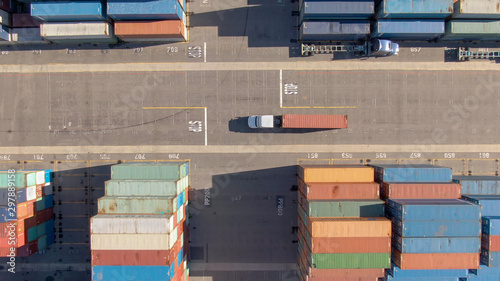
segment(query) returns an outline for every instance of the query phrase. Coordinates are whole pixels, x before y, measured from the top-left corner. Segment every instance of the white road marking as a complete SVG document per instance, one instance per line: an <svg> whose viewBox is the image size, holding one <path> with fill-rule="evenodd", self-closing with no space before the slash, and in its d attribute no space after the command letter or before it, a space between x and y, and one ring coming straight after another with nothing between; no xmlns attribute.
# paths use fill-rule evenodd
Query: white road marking
<svg viewBox="0 0 500 281"><path fill-rule="evenodd" d="M205 106L204 110L205 120L204 125L205 123L205 146L207 146L208 145L207 140L207 109Z"/></svg>
<svg viewBox="0 0 500 281"><path fill-rule="evenodd" d="M204 61L206 64L206 42L204 42Z"/></svg>
<svg viewBox="0 0 500 281"><path fill-rule="evenodd" d="M282 96L283 90L282 75L282 69L280 69L280 108L282 108L283 104L283 100Z"/></svg>

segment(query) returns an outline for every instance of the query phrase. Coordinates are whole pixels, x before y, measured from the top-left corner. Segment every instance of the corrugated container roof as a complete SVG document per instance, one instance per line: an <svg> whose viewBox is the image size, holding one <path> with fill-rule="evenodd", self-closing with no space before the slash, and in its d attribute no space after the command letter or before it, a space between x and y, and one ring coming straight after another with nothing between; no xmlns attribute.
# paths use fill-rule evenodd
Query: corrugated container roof
<svg viewBox="0 0 500 281"><path fill-rule="evenodd" d="M363 38L370 33L370 24L368 21L364 22L357 22L313 21L308 22L302 22L300 29L301 40L314 40L318 41L325 40L336 40L351 41Z"/></svg>
<svg viewBox="0 0 500 281"><path fill-rule="evenodd" d="M159 197L127 197L109 196L105 196L98 199L98 210L99 214L168 214L176 211L176 204L174 201L176 197L171 196Z"/></svg>
<svg viewBox="0 0 500 281"><path fill-rule="evenodd" d="M90 219L90 233L107 233L111 234L115 233L130 234L168 234L174 229L174 218L172 214L166 215L114 215L98 214Z"/></svg>
<svg viewBox="0 0 500 281"><path fill-rule="evenodd" d="M347 268L386 268L390 267L391 261L391 253L347 253L339 254L333 253L331 254L311 254L312 267L319 269Z"/></svg>
<svg viewBox="0 0 500 281"><path fill-rule="evenodd" d="M433 183L442 182L452 182L452 168L429 165L373 165L375 172L375 177L376 181L381 182L435 182Z"/></svg>
<svg viewBox="0 0 500 281"><path fill-rule="evenodd" d="M111 179L128 180L178 180L188 175L189 169L188 162L165 162L161 163L127 163L111 166Z"/></svg>
<svg viewBox="0 0 500 281"><path fill-rule="evenodd" d="M95 281L122 280L140 280L163 281L168 281L172 280L173 274L174 271L168 266L92 266L92 280ZM119 277L117 280L117 276Z"/></svg>
<svg viewBox="0 0 500 281"><path fill-rule="evenodd" d="M347 128L347 115L307 115L287 114L283 114L282 117L282 128L323 128L327 129L340 128ZM351 28L348 30L354 30L358 28L356 27Z"/></svg>
<svg viewBox="0 0 500 281"><path fill-rule="evenodd" d="M374 36L392 35L397 36L402 36L405 34L420 34L439 35L445 33L445 24L444 20L378 20L375 25L375 29L373 32Z"/></svg>
<svg viewBox="0 0 500 281"><path fill-rule="evenodd" d="M369 166L355 165L300 165L298 169L298 174L301 179L305 182L367 182L374 182L374 168Z"/></svg>
<svg viewBox="0 0 500 281"><path fill-rule="evenodd" d="M45 38L52 39L108 39L113 37L113 29L111 25L107 22L87 22L83 23L65 22L46 22L41 24L41 36Z"/></svg>
<svg viewBox="0 0 500 281"><path fill-rule="evenodd" d="M483 216L482 219L482 231L484 234L493 235L500 235L500 216Z"/></svg>
<svg viewBox="0 0 500 281"><path fill-rule="evenodd" d="M470 270L471 273L476 275L479 277L493 276L497 276L500 275L500 267L488 267L484 265L480 265L480 268L478 269L474 269Z"/></svg>
<svg viewBox="0 0 500 281"><path fill-rule="evenodd" d="M320 14L339 14L343 16L349 15L350 16L354 16L357 14L374 14L374 1L367 0L365 1L361 0L341 1L314 1L304 0L303 3L302 10L304 13L313 14L315 13Z"/></svg>
<svg viewBox="0 0 500 281"><path fill-rule="evenodd" d="M119 22L115 22L115 34L120 38L186 38L184 25L181 20L165 20L163 21L135 21Z"/></svg>
<svg viewBox="0 0 500 281"><path fill-rule="evenodd" d="M376 237L391 236L391 222L389 219L381 217L373 218L310 218L309 216L307 228L310 234L314 237Z"/></svg>
<svg viewBox="0 0 500 281"><path fill-rule="evenodd" d="M491 17L495 18L500 17L500 0L459 0L454 3L454 13L453 17L464 17L469 18L473 17L486 19Z"/></svg>
<svg viewBox="0 0 500 281"><path fill-rule="evenodd" d="M390 275L391 275L395 278L416 278L439 277L467 277L468 273L468 269L463 269L433 270L403 270L396 266L393 266L389 271Z"/></svg>
<svg viewBox="0 0 500 281"><path fill-rule="evenodd" d="M392 216L393 226L393 230L395 234L408 237L479 237L481 234L481 220L433 220L429 217L422 218L421 220L403 220L393 217Z"/></svg>
<svg viewBox="0 0 500 281"><path fill-rule="evenodd" d="M402 269L473 269L479 267L479 253L428 253L424 254L404 253L394 250L393 253L393 262Z"/></svg>
<svg viewBox="0 0 500 281"><path fill-rule="evenodd" d="M394 248L403 253L479 253L481 246L481 241L480 237L431 237L421 238L409 237L393 236L393 242L392 244Z"/></svg>
<svg viewBox="0 0 500 281"><path fill-rule="evenodd" d="M381 17L391 16L396 17L401 15L405 16L411 16L415 18L423 17L427 18L432 17L436 17L442 18L453 13L453 0L382 0L379 9Z"/></svg>
<svg viewBox="0 0 500 281"><path fill-rule="evenodd" d="M107 12L110 17L119 20L149 20L170 19L174 20L179 19L183 20L185 16L184 12L180 4L177 0L166 0L144 1L116 0L107 0Z"/></svg>
<svg viewBox="0 0 500 281"><path fill-rule="evenodd" d="M387 201L387 208L390 215L403 220L480 220L481 216L479 206L460 199L392 199Z"/></svg>
<svg viewBox="0 0 500 281"><path fill-rule="evenodd" d="M336 201L328 200L301 200L305 210L310 217L376 217L385 215L384 206L384 201L380 200L334 200Z"/></svg>
<svg viewBox="0 0 500 281"><path fill-rule="evenodd" d="M47 41L46 41L41 37L40 32L40 28L38 27L32 27L28 28L14 28L11 30L12 42L29 43L29 42L36 43L51 43Z"/></svg>
<svg viewBox="0 0 500 281"><path fill-rule="evenodd" d="M91 235L91 249L94 250L169 250L173 245L170 240L174 237L177 238L177 232L174 230L172 238L169 234L95 234ZM176 238L173 242L177 241Z"/></svg>
<svg viewBox="0 0 500 281"><path fill-rule="evenodd" d="M481 38L482 37L489 37L500 38L500 21L493 21L479 20L474 21L472 20L451 20L446 23L446 36L451 37L464 37L464 36Z"/></svg>
<svg viewBox="0 0 500 281"><path fill-rule="evenodd" d="M105 194L108 196L175 196L183 192L189 185L189 177L186 176L179 180L173 180L169 181L165 180L110 180L105 182Z"/></svg>
<svg viewBox="0 0 500 281"><path fill-rule="evenodd" d="M374 182L370 183L317 183L312 182L304 183L303 180L299 179L299 189L304 194L307 199L315 200L320 199L367 199L367 200L380 198L380 188L379 184Z"/></svg>
<svg viewBox="0 0 500 281"><path fill-rule="evenodd" d="M31 3L31 15L36 18L47 21L54 20L64 21L93 20L106 20L106 13L102 6L102 1L78 1L58 2L54 1L34 2Z"/></svg>

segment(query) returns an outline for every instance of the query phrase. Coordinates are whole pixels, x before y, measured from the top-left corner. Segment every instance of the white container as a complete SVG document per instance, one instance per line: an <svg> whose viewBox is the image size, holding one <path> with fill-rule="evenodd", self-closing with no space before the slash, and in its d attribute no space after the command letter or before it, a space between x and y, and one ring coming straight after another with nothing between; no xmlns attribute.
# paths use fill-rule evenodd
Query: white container
<svg viewBox="0 0 500 281"><path fill-rule="evenodd" d="M91 234L91 250L169 250L173 244L171 243L172 237L167 234Z"/></svg>
<svg viewBox="0 0 500 281"><path fill-rule="evenodd" d="M37 185L41 184L45 184L45 171L37 171L36 174L36 183ZM12 28L11 32L13 30Z"/></svg>
<svg viewBox="0 0 500 281"><path fill-rule="evenodd" d="M28 201L35 200L37 198L36 193L36 187L35 185L26 188L26 200Z"/></svg>
<svg viewBox="0 0 500 281"><path fill-rule="evenodd" d="M189 177L187 176L177 181L148 180L111 180L105 182L105 194L108 196L176 196L183 192L189 185Z"/></svg>
<svg viewBox="0 0 500 281"><path fill-rule="evenodd" d="M80 23L64 22L46 22L41 24L41 36L50 40L53 39L57 40L66 39L74 40L79 39L110 39L114 37L112 25L107 22L84 22Z"/></svg>
<svg viewBox="0 0 500 281"><path fill-rule="evenodd" d="M168 234L174 229L174 215L112 215L100 214L91 218L90 227L91 234Z"/></svg>

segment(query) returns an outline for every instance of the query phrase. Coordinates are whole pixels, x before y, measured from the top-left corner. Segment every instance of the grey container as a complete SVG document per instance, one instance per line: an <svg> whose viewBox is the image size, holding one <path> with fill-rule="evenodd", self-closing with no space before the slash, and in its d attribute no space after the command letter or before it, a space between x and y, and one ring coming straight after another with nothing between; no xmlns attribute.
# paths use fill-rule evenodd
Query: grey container
<svg viewBox="0 0 500 281"><path fill-rule="evenodd" d="M461 184L462 190L462 194L468 194L495 195L500 193L500 177L496 176L453 176L453 182Z"/></svg>
<svg viewBox="0 0 500 281"><path fill-rule="evenodd" d="M343 19L369 19L374 13L374 1L350 0L352 1L317 1L305 0L301 3L300 18L301 22L309 20L320 20Z"/></svg>
<svg viewBox="0 0 500 281"><path fill-rule="evenodd" d="M500 19L500 0L459 0L454 3L454 13L452 16L453 18L462 19Z"/></svg>
<svg viewBox="0 0 500 281"><path fill-rule="evenodd" d="M178 180L188 175L189 169L188 162L166 162L162 163L127 163L111 166L111 178L114 180Z"/></svg>
<svg viewBox="0 0 500 281"><path fill-rule="evenodd" d="M419 40L432 40L441 37L445 31L445 24L444 20L378 20L375 24L372 35L372 37L387 39L418 41Z"/></svg>
<svg viewBox="0 0 500 281"><path fill-rule="evenodd" d="M453 0L382 0L377 7L377 18L394 18L433 19L444 19L453 13Z"/></svg>
<svg viewBox="0 0 500 281"><path fill-rule="evenodd" d="M304 41L356 41L368 37L370 33L370 25L369 21L358 21L354 22L340 21L312 21L310 22L303 22L300 27L300 39Z"/></svg>
<svg viewBox="0 0 500 281"><path fill-rule="evenodd" d="M442 40L465 41L493 41L500 40L500 20L451 20L446 23L446 31Z"/></svg>

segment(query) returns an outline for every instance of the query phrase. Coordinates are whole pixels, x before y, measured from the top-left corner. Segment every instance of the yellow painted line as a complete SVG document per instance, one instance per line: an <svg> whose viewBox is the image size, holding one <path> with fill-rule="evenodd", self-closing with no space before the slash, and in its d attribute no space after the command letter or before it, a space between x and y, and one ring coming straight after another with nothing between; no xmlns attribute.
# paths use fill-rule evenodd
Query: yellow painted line
<svg viewBox="0 0 500 281"><path fill-rule="evenodd" d="M143 107L144 110L159 109L204 109L207 107Z"/></svg>
<svg viewBox="0 0 500 281"><path fill-rule="evenodd" d="M357 106L284 106L280 108L287 109L357 109Z"/></svg>

